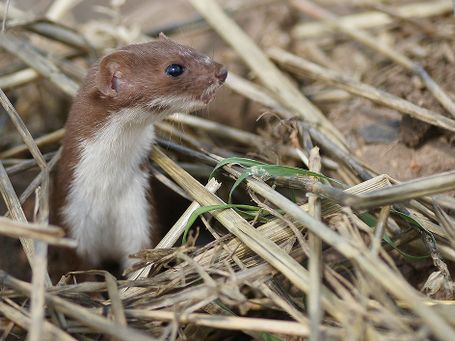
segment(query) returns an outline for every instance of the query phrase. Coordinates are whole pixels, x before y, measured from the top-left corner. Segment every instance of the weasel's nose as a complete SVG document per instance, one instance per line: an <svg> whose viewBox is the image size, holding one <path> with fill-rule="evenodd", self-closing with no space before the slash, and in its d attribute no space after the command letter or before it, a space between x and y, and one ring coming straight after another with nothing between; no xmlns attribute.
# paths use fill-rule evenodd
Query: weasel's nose
<svg viewBox="0 0 455 341"><path fill-rule="evenodd" d="M226 80L228 73L227 69L224 67L223 66L220 70L219 69L215 75L215 77L223 83Z"/></svg>

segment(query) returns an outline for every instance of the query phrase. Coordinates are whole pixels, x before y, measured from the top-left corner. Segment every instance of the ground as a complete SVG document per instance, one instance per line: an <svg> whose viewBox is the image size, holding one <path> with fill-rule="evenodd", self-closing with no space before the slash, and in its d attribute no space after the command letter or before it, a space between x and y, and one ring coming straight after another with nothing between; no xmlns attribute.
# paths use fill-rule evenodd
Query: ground
<svg viewBox="0 0 455 341"><path fill-rule="evenodd" d="M455 151L453 134L435 129L428 132L426 126L420 123L401 123L402 114L382 107L365 100L350 96L337 101L317 103L328 117L343 134L355 156L377 172L387 174L401 181L455 169ZM299 17L286 6L278 4L269 7L265 6L256 11L234 11L234 17L261 47L279 45L316 62L327 61L329 65L367 83L378 87L439 113L448 115L423 86L417 78L387 59L339 35L309 42L304 41L292 42L287 34ZM449 33L454 30L453 17L449 15L421 20L436 28L436 32L419 31L413 23L404 21L379 33L379 38L392 42L402 51L423 65L448 94L455 98L454 68L455 35L450 36L440 27L448 27ZM8 93L34 136L39 136L59 128L63 124L69 101L64 95L42 104L42 97L54 91L51 85L43 81L40 87L32 86ZM158 31L173 22L191 17L188 13L197 14L185 1L155 2L148 4L138 1L129 2L125 8L126 23L136 25L146 31ZM256 119L268 109L253 104L245 99L225 89L202 115L230 126L257 133L262 124ZM178 30L172 33L172 38L191 45L227 64L229 69L247 78L254 78L232 50L228 49L217 35L203 25L197 30ZM30 274L18 241L2 237L0 241L0 267L20 278L28 279ZM0 123L3 136L0 146L4 151L21 140L2 113ZM390 124L387 136L380 142L367 143L364 130L371 125L374 132L384 125ZM88 2L84 2L74 10L74 19L88 21L98 16L105 19L105 16L87 11ZM30 175L21 174L12 178L19 194L30 180ZM303 89L310 86L325 90L326 86L307 79L300 82ZM323 58L315 58L306 47L316 44ZM37 14L46 8L46 1L35 2ZM25 6L26 1L18 1L18 6ZM233 9L242 3L233 1Z"/></svg>

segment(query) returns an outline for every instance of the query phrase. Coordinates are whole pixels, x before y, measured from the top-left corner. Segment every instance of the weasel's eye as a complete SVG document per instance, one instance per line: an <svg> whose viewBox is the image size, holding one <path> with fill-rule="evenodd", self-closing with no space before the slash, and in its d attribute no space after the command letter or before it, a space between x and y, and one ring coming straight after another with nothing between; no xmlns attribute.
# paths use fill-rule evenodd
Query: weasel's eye
<svg viewBox="0 0 455 341"><path fill-rule="evenodd" d="M184 71L185 69L182 65L176 64L172 64L168 66L165 71L166 73L167 74L173 77L177 77L181 75Z"/></svg>

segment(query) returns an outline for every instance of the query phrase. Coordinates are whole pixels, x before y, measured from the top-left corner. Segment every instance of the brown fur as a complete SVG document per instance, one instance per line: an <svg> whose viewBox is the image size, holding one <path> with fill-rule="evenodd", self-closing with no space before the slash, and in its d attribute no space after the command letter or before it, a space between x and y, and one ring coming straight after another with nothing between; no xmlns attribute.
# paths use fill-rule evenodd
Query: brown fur
<svg viewBox="0 0 455 341"><path fill-rule="evenodd" d="M210 85L223 83L227 73L223 66L212 61L208 62L207 58L188 47L180 45L161 36L159 40L143 44L130 45L105 56L92 66L75 99L66 124L66 133L63 143L63 149L56 176L55 207L57 214L53 216L53 223L66 227L59 213L64 205L74 174L74 170L80 159L80 142L91 138L99 128L103 126L112 112L117 112L125 108L147 106L153 99L184 95L206 103L213 97L213 93L203 93ZM176 78L167 75L164 71L169 64L180 64L185 66L185 74ZM150 115L155 115L167 108L161 107L149 107ZM159 236L151 236L155 245L159 241Z"/></svg>

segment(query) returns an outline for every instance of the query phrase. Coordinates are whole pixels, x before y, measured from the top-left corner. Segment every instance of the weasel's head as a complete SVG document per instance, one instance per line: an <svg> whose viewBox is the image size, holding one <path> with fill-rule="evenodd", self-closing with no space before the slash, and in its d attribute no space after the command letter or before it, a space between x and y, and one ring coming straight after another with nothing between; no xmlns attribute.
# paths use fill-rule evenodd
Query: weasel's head
<svg viewBox="0 0 455 341"><path fill-rule="evenodd" d="M216 91L224 82L228 73L226 68L209 57L201 54L189 47L176 43L161 34L158 40L143 44L131 45L104 56L99 63L95 78L95 85L101 97L108 100L116 109L141 106L146 107L157 113L188 112L201 109L213 99Z"/></svg>

